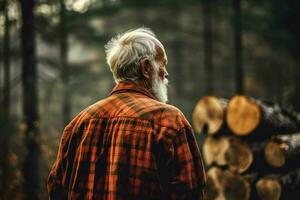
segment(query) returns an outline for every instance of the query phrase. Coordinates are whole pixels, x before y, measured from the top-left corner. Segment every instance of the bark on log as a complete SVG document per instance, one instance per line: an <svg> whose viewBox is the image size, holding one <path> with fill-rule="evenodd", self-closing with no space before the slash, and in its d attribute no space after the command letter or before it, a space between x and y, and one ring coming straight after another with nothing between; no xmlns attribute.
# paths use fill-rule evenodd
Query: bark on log
<svg viewBox="0 0 300 200"><path fill-rule="evenodd" d="M228 100L218 98L213 96L206 96L199 100L194 109L192 115L194 128L196 133L206 133L212 135L213 135L220 131L226 124L224 118L225 112L225 108L227 104Z"/></svg>
<svg viewBox="0 0 300 200"><path fill-rule="evenodd" d="M285 171L289 171L293 169L294 168L300 167L299 157L300 155L300 133L296 133L298 134L286 135L276 136L266 144L264 151L264 155L266 160L268 164L276 168L285 168Z"/></svg>
<svg viewBox="0 0 300 200"><path fill-rule="evenodd" d="M264 150L266 145L269 141L270 140L266 140L262 141L249 142L248 144L253 156L253 161L250 166L245 172L248 173L252 174L252 173L256 174L260 177L267 174L271 172L277 173L279 171L274 170L274 168L269 165L265 159L264 154Z"/></svg>
<svg viewBox="0 0 300 200"><path fill-rule="evenodd" d="M261 178L256 184L256 189L258 194L261 199L275 200L280 199L287 199L291 200L295 199L299 199L300 192L299 187L300 189L300 168L297 169L288 173L284 175L274 175L276 174L266 176Z"/></svg>
<svg viewBox="0 0 300 200"><path fill-rule="evenodd" d="M245 200L249 199L250 195L250 185L248 181L242 176L233 173L227 170L224 171L219 168L215 167L213 167L208 170L207 175L206 200L207 199L216 199Z"/></svg>
<svg viewBox="0 0 300 200"><path fill-rule="evenodd" d="M283 134L288 134L300 131L298 118L294 117L284 110L277 105L272 104L253 99L246 96L242 96L234 96L229 102L227 107L226 118L227 123L229 128L232 132L238 136L245 136L249 139L264 139L269 138L274 135Z"/></svg>
<svg viewBox="0 0 300 200"><path fill-rule="evenodd" d="M256 172L252 173L248 173L243 175L244 178L249 182L251 190L250 193L250 199L253 200L258 200L260 199L255 188L256 183L259 178L261 178L260 174Z"/></svg>

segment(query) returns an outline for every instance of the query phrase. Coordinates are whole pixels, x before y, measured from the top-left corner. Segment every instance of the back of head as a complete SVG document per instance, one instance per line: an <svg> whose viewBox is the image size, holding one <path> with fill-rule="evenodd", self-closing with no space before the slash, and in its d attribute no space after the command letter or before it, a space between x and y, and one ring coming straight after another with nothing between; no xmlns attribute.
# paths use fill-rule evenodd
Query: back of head
<svg viewBox="0 0 300 200"><path fill-rule="evenodd" d="M146 28L138 28L140 29L131 30L117 36L118 37L113 38L105 45L106 53L106 59L114 78L116 83L126 80L135 81L139 80L141 77L140 67L139 64L140 60L144 58L148 58L149 60L154 61L157 55L157 47L164 49L162 45L151 30Z"/></svg>

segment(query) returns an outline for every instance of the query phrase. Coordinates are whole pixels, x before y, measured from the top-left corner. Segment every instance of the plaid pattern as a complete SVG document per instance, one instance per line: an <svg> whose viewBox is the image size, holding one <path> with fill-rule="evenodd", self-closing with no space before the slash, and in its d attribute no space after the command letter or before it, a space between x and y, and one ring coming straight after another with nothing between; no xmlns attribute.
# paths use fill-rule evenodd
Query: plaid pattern
<svg viewBox="0 0 300 200"><path fill-rule="evenodd" d="M194 137L192 129L182 113L175 107L158 102L150 93L133 83L123 82L118 84L109 97L94 104L81 112L64 130L59 148L57 159L53 166L48 179L48 188L50 199L91 199L118 200L175 199L203 199L203 190L205 183L205 176L201 156Z"/></svg>

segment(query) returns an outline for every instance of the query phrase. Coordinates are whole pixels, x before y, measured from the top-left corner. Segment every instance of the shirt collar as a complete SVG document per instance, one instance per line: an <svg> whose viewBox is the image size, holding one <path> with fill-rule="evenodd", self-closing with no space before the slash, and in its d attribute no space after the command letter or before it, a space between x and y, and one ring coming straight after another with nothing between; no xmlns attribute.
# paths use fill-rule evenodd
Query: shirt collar
<svg viewBox="0 0 300 200"><path fill-rule="evenodd" d="M154 99L158 101L158 99L147 90L144 88L138 85L138 84L131 81L124 81L120 82L115 86L110 95L117 94L117 93L134 92L143 94L149 97L150 98Z"/></svg>

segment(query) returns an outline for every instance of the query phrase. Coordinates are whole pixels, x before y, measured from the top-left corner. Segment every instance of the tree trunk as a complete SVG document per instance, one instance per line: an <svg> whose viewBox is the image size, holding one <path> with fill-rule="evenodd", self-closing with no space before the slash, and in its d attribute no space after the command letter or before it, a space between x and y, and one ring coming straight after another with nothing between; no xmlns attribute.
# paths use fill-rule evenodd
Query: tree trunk
<svg viewBox="0 0 300 200"><path fill-rule="evenodd" d="M244 96L234 96L230 101L227 107L226 117L227 125L235 135L242 136L246 139L261 140L270 138L274 135L283 134L288 134L293 133L299 131L299 117L282 109L276 105L268 104L265 102L260 101Z"/></svg>
<svg viewBox="0 0 300 200"><path fill-rule="evenodd" d="M284 95L285 77L282 75L286 72L283 71L283 66L278 63L274 62L273 66L275 67L276 77L274 81L274 89L276 92L276 101L281 105L283 105L284 101Z"/></svg>
<svg viewBox="0 0 300 200"><path fill-rule="evenodd" d="M300 76L300 71L299 67L300 63L299 57L297 55L297 60L294 67L295 67L294 76L294 80L295 86L294 93L292 98L292 102L291 102L294 107L294 109L298 112L300 112L300 107L299 103L300 99L300 82L299 84Z"/></svg>
<svg viewBox="0 0 300 200"><path fill-rule="evenodd" d="M244 78L243 59L243 52L242 33L241 13L241 8L240 1L242 0L233 0L234 24L234 38L235 58L235 67L236 75L235 73L236 85L236 93L239 94L243 94L244 92Z"/></svg>
<svg viewBox="0 0 300 200"><path fill-rule="evenodd" d="M63 85L63 96L62 113L64 126L65 126L70 122L71 112L71 96L69 78L69 68L67 59L68 57L68 44L67 37L68 39L68 34L67 30L68 30L66 23L66 10L64 0L60 0L60 53L61 73L61 78Z"/></svg>
<svg viewBox="0 0 300 200"><path fill-rule="evenodd" d="M4 11L5 25L3 41L4 47L3 52L4 74L4 78L3 97L3 106L4 116L7 120L9 118L10 112L10 22L8 14L9 12L9 2L6 0L4 0L3 5L4 3Z"/></svg>
<svg viewBox="0 0 300 200"><path fill-rule="evenodd" d="M176 92L176 96L180 98L185 96L185 92L184 88L185 82L185 71L183 70L187 70L183 67L183 61L182 63L183 57L183 47L180 34L181 30L181 23L180 19L181 15L181 8L177 6L173 6L172 9L173 17L177 20L175 25L177 30L175 31L174 32L175 37L173 37L172 46L174 57L174 71L177 73L174 73L174 81Z"/></svg>
<svg viewBox="0 0 300 200"><path fill-rule="evenodd" d="M174 51L174 59L175 75L175 79L174 83L176 87L176 96L179 97L183 97L184 95L184 89L185 79L183 70L184 70L183 64L182 61L182 45L180 39L180 37L176 37L172 43L172 47Z"/></svg>
<svg viewBox="0 0 300 200"><path fill-rule="evenodd" d="M212 94L214 91L214 78L213 55L213 41L212 20L212 2L214 2L215 1L208 0L204 0L202 1L203 15L203 19L204 29L203 33L204 43L204 59L205 79L205 84L204 82L205 88L205 94L208 95Z"/></svg>
<svg viewBox="0 0 300 200"><path fill-rule="evenodd" d="M1 172L0 177L0 199L7 199L8 197L8 189L7 187L9 184L11 176L9 165L9 157L8 159L9 153L9 145L8 145L10 141L9 138L8 129L9 131L8 125L6 120L3 120L3 122L1 117L0 121L2 124L2 122L6 124L5 126L1 127L0 145L0 168Z"/></svg>
<svg viewBox="0 0 300 200"><path fill-rule="evenodd" d="M3 53L4 45L2 44L0 44L0 104L2 107L3 103L3 79L2 81L3 75L3 70L2 72L3 68L2 69L3 65L2 67L3 64L3 57L4 51ZM3 12L4 13L4 4L2 8L0 7L1 16L0 14L1 17ZM0 37L1 40L4 38ZM1 111L0 113L2 113Z"/></svg>
<svg viewBox="0 0 300 200"><path fill-rule="evenodd" d="M8 14L9 12L9 2L6 0L3 1L4 21L5 19L4 26L3 49L3 65L4 69L3 73L4 77L3 94L1 95L3 98L1 102L2 109L3 113L0 113L0 120L4 125L2 130L0 140L1 138L1 172L2 170L1 179L1 196L4 198L8 198L8 191L7 187L10 181L11 171L9 165L9 148L10 138L9 129L10 123L9 125L10 102L10 22Z"/></svg>
<svg viewBox="0 0 300 200"><path fill-rule="evenodd" d="M39 144L38 121L38 110L37 79L36 66L35 41L34 18L33 12L34 6L34 0L20 0L21 9L22 13L22 19L23 21L21 30L22 48L22 74L23 96L23 104L24 122L26 126L24 134L25 146L27 150L24 159L23 167L24 187L24 191L25 199L39 199L40 185L39 186L40 180L39 161L40 151Z"/></svg>

